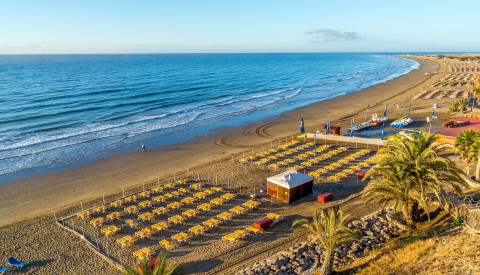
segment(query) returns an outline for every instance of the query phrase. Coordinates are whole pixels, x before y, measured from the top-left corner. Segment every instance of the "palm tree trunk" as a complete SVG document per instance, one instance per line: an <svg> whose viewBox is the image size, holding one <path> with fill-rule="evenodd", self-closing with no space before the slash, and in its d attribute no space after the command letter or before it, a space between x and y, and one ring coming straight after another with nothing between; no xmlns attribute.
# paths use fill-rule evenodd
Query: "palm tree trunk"
<svg viewBox="0 0 480 275"><path fill-rule="evenodd" d="M324 252L324 257L322 266L321 270L321 274L325 275L329 275L332 273L334 257L334 251L328 253L326 249Z"/></svg>
<svg viewBox="0 0 480 275"><path fill-rule="evenodd" d="M475 174L475 179L476 181L480 181L480 149L479 151L479 155L477 160L477 164Z"/></svg>
<svg viewBox="0 0 480 275"><path fill-rule="evenodd" d="M407 226L412 227L413 222L412 217L410 210L411 210L409 206L408 205L404 205L402 208L402 213L406 223L407 223Z"/></svg>

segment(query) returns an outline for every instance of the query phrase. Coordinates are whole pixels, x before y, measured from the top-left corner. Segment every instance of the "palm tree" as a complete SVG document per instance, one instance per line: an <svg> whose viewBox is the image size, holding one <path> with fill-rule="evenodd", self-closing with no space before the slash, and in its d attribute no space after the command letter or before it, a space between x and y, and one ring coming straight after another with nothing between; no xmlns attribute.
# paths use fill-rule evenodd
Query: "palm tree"
<svg viewBox="0 0 480 275"><path fill-rule="evenodd" d="M325 250L323 255L322 274L331 274L333 265L335 248L341 244L355 241L359 239L361 235L359 229L352 229L347 226L353 221L349 219L349 215L344 216L344 213L340 210L335 212L333 209L320 207L316 209L315 214L313 217L313 223L306 219L296 220L292 226L295 230L302 228L306 229L315 236L312 237L318 240L323 246ZM320 262L318 258L317 266Z"/></svg>
<svg viewBox="0 0 480 275"><path fill-rule="evenodd" d="M139 262L141 270L140 273L136 266L132 267L134 268L123 267L123 270L120 271L121 274L126 275L135 275L139 274L146 275L162 275L179 274L183 274L184 270L180 266L180 264L175 264L171 266L167 269L166 262L167 253L163 251L157 258L157 263L156 261L153 271L149 265L148 260L143 259Z"/></svg>
<svg viewBox="0 0 480 275"><path fill-rule="evenodd" d="M452 102L449 109L452 113L453 112L459 111L459 106L457 102Z"/></svg>
<svg viewBox="0 0 480 275"><path fill-rule="evenodd" d="M364 179L373 178L364 191L364 196L373 195L370 200L377 200L385 204L394 202L396 210L401 210L403 217L409 226L418 221L420 209L427 209L426 201L428 192L434 193L432 198L448 209L449 203L447 189L453 189L462 194L462 187L469 187L463 178L464 172L453 162L444 156L448 151L446 145L434 143L438 138L438 132L430 135L423 130L419 133L411 133L407 136L396 135L387 141L387 147L378 151L379 157L375 166L367 172Z"/></svg>
<svg viewBox="0 0 480 275"><path fill-rule="evenodd" d="M480 139L480 132L478 132L472 129L468 129L470 130L464 130L460 133L458 135L455 141L455 147L457 151L468 164L471 160L471 150L472 146L476 141L476 140Z"/></svg>
<svg viewBox="0 0 480 275"><path fill-rule="evenodd" d="M457 101L460 108L460 111L463 112L464 112L465 109L468 103L468 100L465 98L463 98Z"/></svg>

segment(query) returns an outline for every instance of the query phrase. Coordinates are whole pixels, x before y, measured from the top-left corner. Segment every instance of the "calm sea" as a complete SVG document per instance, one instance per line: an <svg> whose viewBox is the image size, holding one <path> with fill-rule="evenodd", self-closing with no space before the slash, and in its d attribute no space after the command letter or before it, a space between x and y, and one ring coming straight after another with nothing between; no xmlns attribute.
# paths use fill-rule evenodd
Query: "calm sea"
<svg viewBox="0 0 480 275"><path fill-rule="evenodd" d="M0 179L12 179L8 175L24 173L33 169L37 171L62 165L75 163L94 158L157 138L177 132L190 131L232 123L239 120L272 115L272 110L283 111L377 84L406 73L419 66L416 61L378 54L153 54L149 55L34 55L0 56Z"/></svg>

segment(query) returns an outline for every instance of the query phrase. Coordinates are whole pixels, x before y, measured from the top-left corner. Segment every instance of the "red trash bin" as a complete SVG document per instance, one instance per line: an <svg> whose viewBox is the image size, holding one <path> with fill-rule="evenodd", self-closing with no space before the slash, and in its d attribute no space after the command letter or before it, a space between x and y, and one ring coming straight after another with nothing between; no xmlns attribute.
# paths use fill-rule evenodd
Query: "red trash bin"
<svg viewBox="0 0 480 275"><path fill-rule="evenodd" d="M259 220L254 223L254 227L258 229L264 229L272 225L272 219L266 217Z"/></svg>
<svg viewBox="0 0 480 275"><path fill-rule="evenodd" d="M324 193L320 195L317 198L319 202L325 202L323 203L327 202L332 199L333 196L332 193Z"/></svg>
<svg viewBox="0 0 480 275"><path fill-rule="evenodd" d="M362 170L358 172L357 173L357 178L362 179L365 175L367 172L367 170Z"/></svg>

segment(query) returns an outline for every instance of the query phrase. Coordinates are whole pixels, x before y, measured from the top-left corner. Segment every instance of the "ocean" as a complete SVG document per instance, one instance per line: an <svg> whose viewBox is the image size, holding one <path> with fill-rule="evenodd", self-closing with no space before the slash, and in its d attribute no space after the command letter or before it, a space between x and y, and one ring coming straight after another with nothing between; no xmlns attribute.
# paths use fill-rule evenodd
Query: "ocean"
<svg viewBox="0 0 480 275"><path fill-rule="evenodd" d="M419 67L417 61L380 54L318 54L314 53L296 54L158 54L66 55L0 55L0 182L94 159L111 153L138 147L141 143L159 145L188 138L194 134L221 126L232 126L238 123L265 117L332 97L359 90L394 78ZM191 133L175 139L160 139L179 133Z"/></svg>

